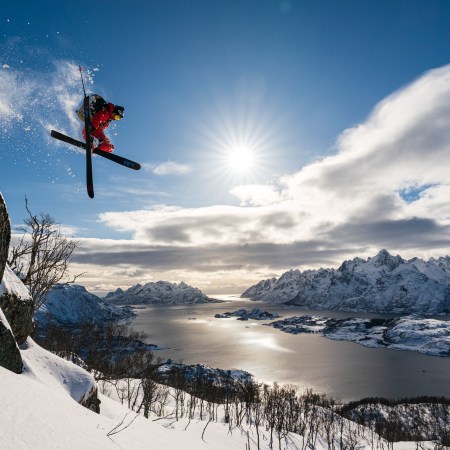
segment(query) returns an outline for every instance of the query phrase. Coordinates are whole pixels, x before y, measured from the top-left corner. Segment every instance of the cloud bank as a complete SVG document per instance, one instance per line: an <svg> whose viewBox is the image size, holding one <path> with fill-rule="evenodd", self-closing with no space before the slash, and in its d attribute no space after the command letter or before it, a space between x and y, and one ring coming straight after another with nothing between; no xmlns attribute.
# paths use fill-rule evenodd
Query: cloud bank
<svg viewBox="0 0 450 450"><path fill-rule="evenodd" d="M225 274L247 281L253 276L255 282L262 275L269 275L293 267L301 268L336 265L344 258L372 255L383 247L407 257L441 255L450 253L450 81L450 65L433 70L381 101L363 123L346 130L337 138L335 154L305 166L297 172L282 177L274 184L237 186L230 192L240 200L240 206L219 205L195 208L158 207L148 210L102 213L99 219L102 223L116 230L132 233L134 239L118 251L113 251L106 246L77 256L80 262L89 257L101 264L112 262L124 268L136 266L144 273L163 275L166 270L187 274L201 281L200 273Z"/></svg>

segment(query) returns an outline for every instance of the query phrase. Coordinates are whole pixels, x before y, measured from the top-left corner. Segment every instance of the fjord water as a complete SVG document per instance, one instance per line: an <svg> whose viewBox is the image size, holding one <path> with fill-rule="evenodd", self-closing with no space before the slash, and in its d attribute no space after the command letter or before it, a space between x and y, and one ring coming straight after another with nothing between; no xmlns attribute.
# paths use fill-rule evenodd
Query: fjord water
<svg viewBox="0 0 450 450"><path fill-rule="evenodd" d="M256 307L286 317L309 314L343 318L350 317L387 317L374 314L308 311L297 308L251 301L231 296L220 296L228 303L189 305L138 307L137 316L131 323L132 329L146 332L147 342L168 348L154 352L158 356L190 364L200 363L214 368L229 369L241 369L252 373L257 381L268 383L274 382L296 384L302 390L311 388L315 391L343 401L349 401L371 396L394 398L426 395L450 397L450 357L439 357L424 355L417 352L367 348L355 343L344 341L334 341L313 334L290 335L262 324L271 321L240 321L235 318L225 319L214 319L215 314L242 308L251 309Z"/></svg>

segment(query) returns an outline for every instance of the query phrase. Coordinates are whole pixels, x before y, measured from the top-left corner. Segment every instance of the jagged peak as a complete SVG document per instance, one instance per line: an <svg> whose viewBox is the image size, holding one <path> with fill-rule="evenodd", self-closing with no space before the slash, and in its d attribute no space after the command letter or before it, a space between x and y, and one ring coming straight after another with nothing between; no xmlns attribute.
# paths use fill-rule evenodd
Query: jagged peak
<svg viewBox="0 0 450 450"><path fill-rule="evenodd" d="M406 262L400 255L394 256L389 253L386 249L381 249L376 256L368 259L367 262L373 264L373 266L377 267L387 266L391 270L393 270L401 264Z"/></svg>
<svg viewBox="0 0 450 450"><path fill-rule="evenodd" d="M285 272L281 275L280 279L283 278L289 278L301 276L302 272L298 269L291 269L286 272Z"/></svg>

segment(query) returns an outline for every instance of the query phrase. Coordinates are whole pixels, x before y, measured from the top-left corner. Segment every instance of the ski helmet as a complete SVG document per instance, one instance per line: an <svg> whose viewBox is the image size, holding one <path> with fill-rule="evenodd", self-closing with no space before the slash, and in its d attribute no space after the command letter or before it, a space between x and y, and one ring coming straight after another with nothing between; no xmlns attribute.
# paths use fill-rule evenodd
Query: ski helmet
<svg viewBox="0 0 450 450"><path fill-rule="evenodd" d="M114 108L112 115L115 121L116 120L120 120L123 118L124 114L124 107L116 105Z"/></svg>

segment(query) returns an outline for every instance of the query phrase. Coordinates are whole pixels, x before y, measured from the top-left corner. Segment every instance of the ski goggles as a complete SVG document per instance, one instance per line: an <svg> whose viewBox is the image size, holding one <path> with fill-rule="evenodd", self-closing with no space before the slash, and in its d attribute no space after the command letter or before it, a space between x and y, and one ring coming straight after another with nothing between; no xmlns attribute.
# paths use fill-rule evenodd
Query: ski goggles
<svg viewBox="0 0 450 450"><path fill-rule="evenodd" d="M123 118L124 114L124 109L123 107L119 107L117 106L113 112L112 117L113 115L114 120L120 120Z"/></svg>

